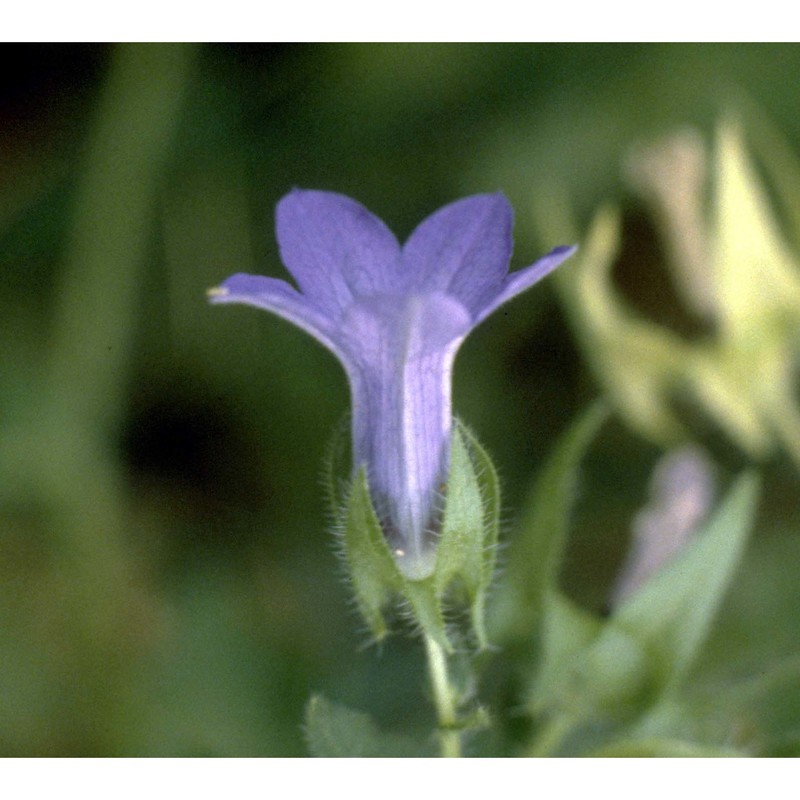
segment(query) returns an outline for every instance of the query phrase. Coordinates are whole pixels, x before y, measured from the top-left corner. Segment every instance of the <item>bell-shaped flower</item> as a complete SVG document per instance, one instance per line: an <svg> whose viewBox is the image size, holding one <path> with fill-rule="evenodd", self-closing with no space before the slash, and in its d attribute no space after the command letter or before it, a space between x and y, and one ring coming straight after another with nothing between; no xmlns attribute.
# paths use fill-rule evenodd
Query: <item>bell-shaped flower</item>
<svg viewBox="0 0 800 800"><path fill-rule="evenodd" d="M282 259L299 289L280 279L237 273L208 293L213 303L243 303L271 311L307 331L336 355L347 373L351 391L354 470L365 467L372 500L388 543L408 578L425 578L434 568L436 538L440 525L443 488L448 476L452 424L451 379L455 354L469 332L502 304L538 281L573 253L574 248L559 247L528 268L508 274L512 245L512 210L502 194L474 195L446 206L421 223L402 247L386 225L353 199L331 192L295 190L279 201L276 213L276 232Z"/></svg>

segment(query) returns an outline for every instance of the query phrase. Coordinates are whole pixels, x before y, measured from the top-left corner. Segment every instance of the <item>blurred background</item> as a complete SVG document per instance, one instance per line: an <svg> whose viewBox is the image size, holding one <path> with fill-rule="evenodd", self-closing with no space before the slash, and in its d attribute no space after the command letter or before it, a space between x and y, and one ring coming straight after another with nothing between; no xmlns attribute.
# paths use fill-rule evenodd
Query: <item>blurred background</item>
<svg viewBox="0 0 800 800"><path fill-rule="evenodd" d="M502 190L516 209L514 269L527 265L556 243L534 219L534 208L568 203L582 230L601 201L612 200L622 208L623 247L613 275L629 304L677 331L694 333L670 287L661 242L641 202L622 179L630 147L688 125L710 138L721 115L737 107L757 108L800 153L800 48L792 45L280 45L3 45L6 65L0 84L0 745L5 756L302 756L302 709L312 690L372 714L385 726L414 732L432 724L419 645L403 634L374 649L354 611L334 548L320 475L326 447L349 407L345 378L334 358L301 331L254 308L209 308L204 291L237 270L287 277L278 258L272 219L275 202L293 186L334 190L359 199L404 239L428 213L468 193ZM549 280L503 309L469 338L456 364L455 407L491 452L501 473L508 532L537 468L569 421L602 391ZM795 575L800 561L797 467L778 452L765 461L767 496L754 539L696 675L699 682L750 671L800 653ZM646 497L647 474L661 450L616 416L605 428L586 465L563 582L569 594L590 608L601 611L624 555L631 519ZM800 731L800 691L796 680L758 722L765 730ZM748 458L700 422L695 432L731 474ZM486 691L497 705L506 701L502 668L488 665Z"/></svg>

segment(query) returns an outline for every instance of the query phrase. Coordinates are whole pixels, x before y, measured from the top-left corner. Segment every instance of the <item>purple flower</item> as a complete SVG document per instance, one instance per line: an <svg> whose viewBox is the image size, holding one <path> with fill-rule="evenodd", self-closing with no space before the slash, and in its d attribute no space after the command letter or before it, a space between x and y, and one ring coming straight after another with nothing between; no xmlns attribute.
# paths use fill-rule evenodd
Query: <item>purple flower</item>
<svg viewBox="0 0 800 800"><path fill-rule="evenodd" d="M276 231L282 259L300 290L283 280L237 273L209 293L213 303L244 303L271 311L308 332L335 354L347 372L351 390L354 469L366 468L371 495L388 542L406 576L420 579L432 573L443 485L448 475L451 428L451 374L456 351L470 331L502 304L541 279L573 253L575 248L560 246L528 268L508 275L512 246L512 210L502 194L474 195L444 207L421 223L402 247L383 222L349 197L330 192L295 190L279 201L276 213Z"/></svg>

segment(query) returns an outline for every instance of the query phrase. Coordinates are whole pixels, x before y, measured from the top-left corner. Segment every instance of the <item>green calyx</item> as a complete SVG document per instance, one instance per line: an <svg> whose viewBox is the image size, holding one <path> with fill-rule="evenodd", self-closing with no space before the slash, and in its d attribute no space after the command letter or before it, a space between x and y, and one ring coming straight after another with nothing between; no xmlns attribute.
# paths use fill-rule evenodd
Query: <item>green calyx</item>
<svg viewBox="0 0 800 800"><path fill-rule="evenodd" d="M457 424L454 430L451 446L451 465L445 492L445 500L432 573L423 579L411 578L402 571L386 540L371 500L365 470L359 470L352 482L339 512L342 551L359 610L375 639L380 640L389 632L384 612L392 605L402 610L419 629L447 652L453 649L445 620L445 611L468 609L470 632L480 649L488 647L485 625L485 598L494 572L499 522L499 487L496 472L487 454L463 425Z"/></svg>

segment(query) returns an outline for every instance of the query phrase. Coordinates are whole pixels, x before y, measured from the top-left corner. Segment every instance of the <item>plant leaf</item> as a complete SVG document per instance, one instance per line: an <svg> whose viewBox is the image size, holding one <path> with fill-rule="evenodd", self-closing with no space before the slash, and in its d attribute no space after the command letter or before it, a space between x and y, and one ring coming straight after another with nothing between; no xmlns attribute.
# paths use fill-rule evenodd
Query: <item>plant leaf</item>
<svg viewBox="0 0 800 800"><path fill-rule="evenodd" d="M656 707L684 678L707 635L717 609L739 563L755 513L758 483L755 475L749 473L740 477L698 537L605 620L592 616L555 591L547 592L542 631L542 661L528 701L533 714L554 713L577 723L600 717L621 721Z"/></svg>
<svg viewBox="0 0 800 800"><path fill-rule="evenodd" d="M488 455L467 428L460 424L454 429L451 453L451 463L441 536L438 543L434 583L437 596L442 598L454 582L465 589L468 597L473 631L480 647L488 647L484 614L486 594L494 573L499 522L499 484L496 471Z"/></svg>
<svg viewBox="0 0 800 800"><path fill-rule="evenodd" d="M358 607L376 639L381 640L388 630L381 610L393 594L402 588L404 581L386 542L378 519L371 502L365 471L361 469L354 479L344 513L344 524L342 536L343 548Z"/></svg>
<svg viewBox="0 0 800 800"><path fill-rule="evenodd" d="M578 606L558 591L548 591L544 600L541 635L541 660L529 699L531 713L538 714L557 708L564 710L570 705L570 696L576 693L574 678L580 669L586 652L601 630L602 621Z"/></svg>
<svg viewBox="0 0 800 800"><path fill-rule="evenodd" d="M715 169L716 173L713 266L719 300L721 338L736 347L754 352L754 343L775 336L774 328L776 317L789 313L794 317L800 308L800 271L793 255L785 242L769 200L748 156L739 126L726 120L719 128Z"/></svg>
<svg viewBox="0 0 800 800"><path fill-rule="evenodd" d="M663 739L657 738L653 739L616 741L592 751L586 755L595 758L714 758L718 757L731 758L746 757L746 753L735 749L676 739Z"/></svg>
<svg viewBox="0 0 800 800"><path fill-rule="evenodd" d="M499 479L493 463L485 450L466 427L462 427L462 431L471 452L483 502L484 512L483 569L480 585L473 601L471 611L473 627L480 647L485 650L489 645L486 629L485 618L486 597L495 574L500 523L501 496Z"/></svg>
<svg viewBox="0 0 800 800"><path fill-rule="evenodd" d="M471 599L475 595L482 581L483 566L484 514L482 498L476 474L460 429L456 427L453 433L451 449L451 460L441 534L437 546L434 580L437 594L441 595L455 578L461 579Z"/></svg>
<svg viewBox="0 0 800 800"><path fill-rule="evenodd" d="M579 465L590 443L607 417L606 407L598 403L583 413L561 438L537 478L526 502L522 516L508 549L506 564L506 593L497 600L501 614L500 627L506 637L529 638L539 621L546 593L556 587L558 573L566 540Z"/></svg>
<svg viewBox="0 0 800 800"><path fill-rule="evenodd" d="M429 742L419 742L409 737L381 732L368 715L331 702L320 695L313 695L307 704L305 719L305 732L311 756L324 758L341 757L424 757L433 755L433 748Z"/></svg>
<svg viewBox="0 0 800 800"><path fill-rule="evenodd" d="M606 628L616 627L635 637L650 655L658 682L664 691L676 686L690 667L708 633L719 604L732 579L741 557L755 516L759 481L754 473L746 473L739 478L697 538L628 600L618 608Z"/></svg>

